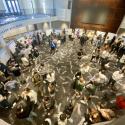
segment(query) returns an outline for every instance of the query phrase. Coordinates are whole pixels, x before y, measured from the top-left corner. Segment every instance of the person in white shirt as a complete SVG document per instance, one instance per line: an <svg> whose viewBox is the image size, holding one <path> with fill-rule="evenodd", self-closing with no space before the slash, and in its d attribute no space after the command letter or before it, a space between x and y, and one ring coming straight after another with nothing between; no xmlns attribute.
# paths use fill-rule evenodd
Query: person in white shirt
<svg viewBox="0 0 125 125"><path fill-rule="evenodd" d="M40 43L42 43L42 33L41 32L38 34L39 36Z"/></svg>
<svg viewBox="0 0 125 125"><path fill-rule="evenodd" d="M61 44L61 40L59 39L58 38L56 45L57 43L57 48L59 48Z"/></svg>
<svg viewBox="0 0 125 125"><path fill-rule="evenodd" d="M73 31L71 36L72 42L75 38L75 35Z"/></svg>
<svg viewBox="0 0 125 125"><path fill-rule="evenodd" d="M38 102L37 97L37 93L35 91L28 88L27 88L22 92L21 96L25 99L27 99L27 95L29 97L31 102L34 102L34 104L37 104L37 100Z"/></svg>
<svg viewBox="0 0 125 125"><path fill-rule="evenodd" d="M109 51L105 50L102 51L100 56L104 59L109 57L110 55Z"/></svg>
<svg viewBox="0 0 125 125"><path fill-rule="evenodd" d="M125 77L124 72L125 72L124 69L122 70L116 71L113 73L111 79L110 77L109 85L110 83L113 87L115 83L120 81L121 80Z"/></svg>
<svg viewBox="0 0 125 125"><path fill-rule="evenodd" d="M21 60L24 66L29 66L29 62L27 58L23 55L22 54Z"/></svg>
<svg viewBox="0 0 125 125"><path fill-rule="evenodd" d="M80 72L83 74L88 73L92 70L92 66L91 68L90 64L84 64L86 65L82 64L80 66Z"/></svg>
<svg viewBox="0 0 125 125"><path fill-rule="evenodd" d="M94 77L89 81L91 81L96 84L98 84L96 85L100 84L108 83L109 80L108 79L106 76L107 75L104 75L100 70L100 72L94 75Z"/></svg>
<svg viewBox="0 0 125 125"><path fill-rule="evenodd" d="M55 81L55 71L54 71L51 73L47 74L46 79L47 82L52 83Z"/></svg>
<svg viewBox="0 0 125 125"><path fill-rule="evenodd" d="M115 84L115 83L120 81L121 80L125 77L125 70L123 66L123 69L118 71L115 71L112 75L109 81L109 86L110 84L113 88Z"/></svg>
<svg viewBox="0 0 125 125"><path fill-rule="evenodd" d="M109 49L108 45L105 45L103 50L103 47L102 50L100 52L100 61L102 71L104 68L105 70L105 64L109 63L108 62L108 60L110 56Z"/></svg>

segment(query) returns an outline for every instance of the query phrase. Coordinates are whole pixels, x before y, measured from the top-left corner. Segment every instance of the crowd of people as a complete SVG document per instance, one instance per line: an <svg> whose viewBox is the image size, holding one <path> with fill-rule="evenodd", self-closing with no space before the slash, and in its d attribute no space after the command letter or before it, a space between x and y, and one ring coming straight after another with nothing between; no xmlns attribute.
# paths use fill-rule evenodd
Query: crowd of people
<svg viewBox="0 0 125 125"><path fill-rule="evenodd" d="M93 107L90 108L89 103L96 94L97 90L103 91L103 88L108 87L113 91L117 91L116 84L120 82L125 76L125 42L122 38L118 38L114 37L110 40L104 36L100 35L93 39L91 43L94 49L91 55L90 63L100 65L98 72L93 75L88 81L85 80L84 75L85 73L90 71L91 66L87 64L83 65L83 58L84 54L83 49L89 41L89 37L84 32L81 37L78 33L73 32L68 37L65 30L60 34L51 33L48 37L45 33L38 32L32 35L30 42L26 40L23 44L21 41L16 42L15 54L13 52L11 57L8 61L6 65L0 62L0 109L10 111L10 120L12 125L15 125L16 119L26 120L30 121L33 125L37 125L34 120L37 116L36 110L41 110L43 115L44 113L42 125L68 125L68 120L70 121L77 100L80 99L83 104L87 106L87 110L84 114L85 119L81 125L87 124L87 125L104 121L108 121L117 116L114 109L110 106L107 98L109 98L107 92L100 98L100 102ZM55 70L52 68L46 70L47 64L41 62L39 65L35 63L37 59L40 55L38 47L46 43L50 48L50 56L54 55L67 40L73 41L76 38L81 47L78 53L79 71L74 74L72 89L74 90L74 94L62 112L57 110L54 123L50 117L55 113L59 106L56 105L56 101L55 97L56 93L56 87L59 85L56 83ZM116 107L121 109L125 109L125 102L123 96L116 97ZM27 70L30 66L32 75L31 76L31 80L32 86L28 85L27 76L23 77L22 78L22 74L27 75ZM117 70L112 73L108 73L112 67L112 62L114 62ZM105 99L107 99L107 102L101 103ZM36 67L32 69L31 67Z"/></svg>
<svg viewBox="0 0 125 125"><path fill-rule="evenodd" d="M98 90L103 92L105 87L108 89L110 87L109 91L114 91L114 96L118 90L117 85L119 83L123 83L125 76L125 60L124 55L125 57L124 44L125 42L123 38L116 38L116 36L115 36L110 40L109 41L109 37L102 37L102 35L100 35L95 38L94 38L92 43L91 43L94 48L92 53L91 56L90 62L99 66L99 68L98 73L96 73L87 81L85 80L84 75L87 71L89 73L92 67L89 64L80 64L80 69L74 76L74 82L73 87L75 90L75 96L79 98L83 96L83 100L85 101L81 102L87 105L88 105L90 101L93 96L96 96L97 89ZM116 116L116 112L114 111L114 107L111 107L112 104L108 102L111 95L108 94L111 92L106 92L106 93L101 95L103 96L101 97L100 98L99 104L95 104L95 107L91 107L90 109L89 105L86 114L85 112L86 119L84 122L88 124L92 124L97 123L102 121L106 121L110 120L114 117ZM116 98L116 103L115 108L125 109L124 93L123 93L119 96L115 96ZM80 39L81 47L82 45L83 47L86 42L87 39L84 33L83 35ZM82 62L83 63L83 62L82 58L84 54L82 48L78 53L78 60ZM114 65L116 67L115 71L111 72L111 71Z"/></svg>
<svg viewBox="0 0 125 125"><path fill-rule="evenodd" d="M32 37L30 35L30 39L26 38L26 41L22 42L23 41L17 41L16 43L15 52L10 54L12 54L12 55L10 59L8 61L6 65L1 62L0 63L0 108L3 110L11 110L10 118L11 124L15 124L15 119L26 119L32 123L33 124L34 124L33 117L37 117L36 113L32 112L37 108L44 109L45 115L45 116L50 115L51 115L55 107L55 89L56 85L55 76L55 70L51 69L47 71L46 69L46 64L42 63L41 62L38 69L38 65L34 68L33 69L30 67L36 65L36 61L39 56L39 52L37 48L39 46L45 44L49 45L50 49L50 56L52 53L52 55L57 51L58 51L59 47L66 42L66 37L65 30L63 30L61 34L56 35L55 33L51 33L48 37L45 33L38 32L33 34ZM22 77L22 73L27 72L28 67L32 69L32 74L31 79L32 85L31 89L29 86L24 86L28 84L27 83L26 77ZM47 124L51 121L46 119L43 121L43 125ZM63 120L65 115L62 114L61 117ZM46 70L41 74L40 70Z"/></svg>

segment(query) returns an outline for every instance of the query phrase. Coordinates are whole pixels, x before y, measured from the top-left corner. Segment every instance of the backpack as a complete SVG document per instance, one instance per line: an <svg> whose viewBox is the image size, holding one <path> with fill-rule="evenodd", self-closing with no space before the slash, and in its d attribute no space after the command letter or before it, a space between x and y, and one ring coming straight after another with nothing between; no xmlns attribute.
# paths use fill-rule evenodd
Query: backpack
<svg viewBox="0 0 125 125"><path fill-rule="evenodd" d="M51 48L56 48L56 45L53 41L51 44Z"/></svg>

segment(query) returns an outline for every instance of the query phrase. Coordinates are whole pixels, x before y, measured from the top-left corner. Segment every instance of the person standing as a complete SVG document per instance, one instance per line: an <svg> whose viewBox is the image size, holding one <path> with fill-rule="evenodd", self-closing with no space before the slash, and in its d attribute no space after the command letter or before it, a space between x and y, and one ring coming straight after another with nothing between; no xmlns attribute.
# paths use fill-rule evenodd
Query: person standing
<svg viewBox="0 0 125 125"><path fill-rule="evenodd" d="M66 42L66 38L65 29L62 33L61 38L62 43L65 43Z"/></svg>
<svg viewBox="0 0 125 125"><path fill-rule="evenodd" d="M125 77L125 73L123 72L125 72L123 68L122 70L116 71L112 74L112 76L109 81L109 84L113 87L115 83L120 81L121 80Z"/></svg>
<svg viewBox="0 0 125 125"><path fill-rule="evenodd" d="M32 39L33 39L32 42L32 47L34 48L37 44L36 37L34 33Z"/></svg>
<svg viewBox="0 0 125 125"><path fill-rule="evenodd" d="M56 49L56 44L54 40L52 40L51 45L51 54L54 54Z"/></svg>
<svg viewBox="0 0 125 125"><path fill-rule="evenodd" d="M0 64L0 70L4 73L5 77L6 77L10 76L11 72L8 67L9 66L4 65L1 61Z"/></svg>
<svg viewBox="0 0 125 125"><path fill-rule="evenodd" d="M57 50L61 45L61 40L59 39L57 39Z"/></svg>
<svg viewBox="0 0 125 125"><path fill-rule="evenodd" d="M38 31L37 34L38 35L36 35L39 46L40 44L40 35Z"/></svg>
<svg viewBox="0 0 125 125"><path fill-rule="evenodd" d="M41 32L39 33L40 43L42 43L42 38L43 36Z"/></svg>
<svg viewBox="0 0 125 125"><path fill-rule="evenodd" d="M80 42L81 46L83 46L87 40L88 39L86 35L85 34L84 32L80 38Z"/></svg>

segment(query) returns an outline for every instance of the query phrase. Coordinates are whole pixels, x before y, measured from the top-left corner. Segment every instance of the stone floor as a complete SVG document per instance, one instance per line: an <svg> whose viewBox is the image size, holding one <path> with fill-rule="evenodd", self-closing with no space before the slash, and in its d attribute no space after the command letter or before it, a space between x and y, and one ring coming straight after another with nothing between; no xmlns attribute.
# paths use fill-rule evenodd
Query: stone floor
<svg viewBox="0 0 125 125"><path fill-rule="evenodd" d="M99 64L95 63L90 63L91 54L94 48L92 46L89 42L83 47L84 55L81 61L79 63L77 57L77 53L81 47L78 40L73 40L75 41L68 41L62 45L61 46L54 55L50 55L50 49L48 45L43 45L39 47L38 47L40 51L40 55L36 62L35 68L36 67L42 62L46 64L50 69L54 69L56 73L56 80L57 84L56 91L56 105L55 114L57 113L57 109L60 104L60 111L63 111L66 104L73 98L74 92L72 88L73 78L74 74L79 70L79 64L86 64L90 65L91 69L89 73L84 73L84 77L87 82L95 73L97 73L100 67ZM79 123L84 120L84 113L87 109L87 105L81 103L81 99L82 98L74 100L76 101L74 110L72 115L69 121L68 120L68 125L83 125ZM89 105L90 106L95 104L99 102L103 92L107 92L108 91L109 96L108 103L111 105L116 96L116 94L124 93L124 82L122 83L118 83L116 87L119 89L116 91L111 91L109 87L103 88L102 92L99 89L96 93L97 98L93 98ZM42 125L42 123L44 115L42 111L37 109L35 111L37 115L37 118L33 118L35 119L35 123L32 125ZM29 86L33 87L32 86L30 78L31 74L31 69L35 66L31 66L27 72L22 76L27 79L28 83L28 84L22 87ZM1 111L0 116L0 118L10 123L10 118L8 117L11 111ZM31 123L26 120L16 120L16 121L14 125L30 125ZM108 71L107 75L108 77L108 73L111 74L112 72L117 70L117 66L116 68L114 61L112 64L112 68ZM54 116L51 116L51 118L54 123ZM103 100L104 104L107 100ZM112 123L107 123L107 125L109 125Z"/></svg>

